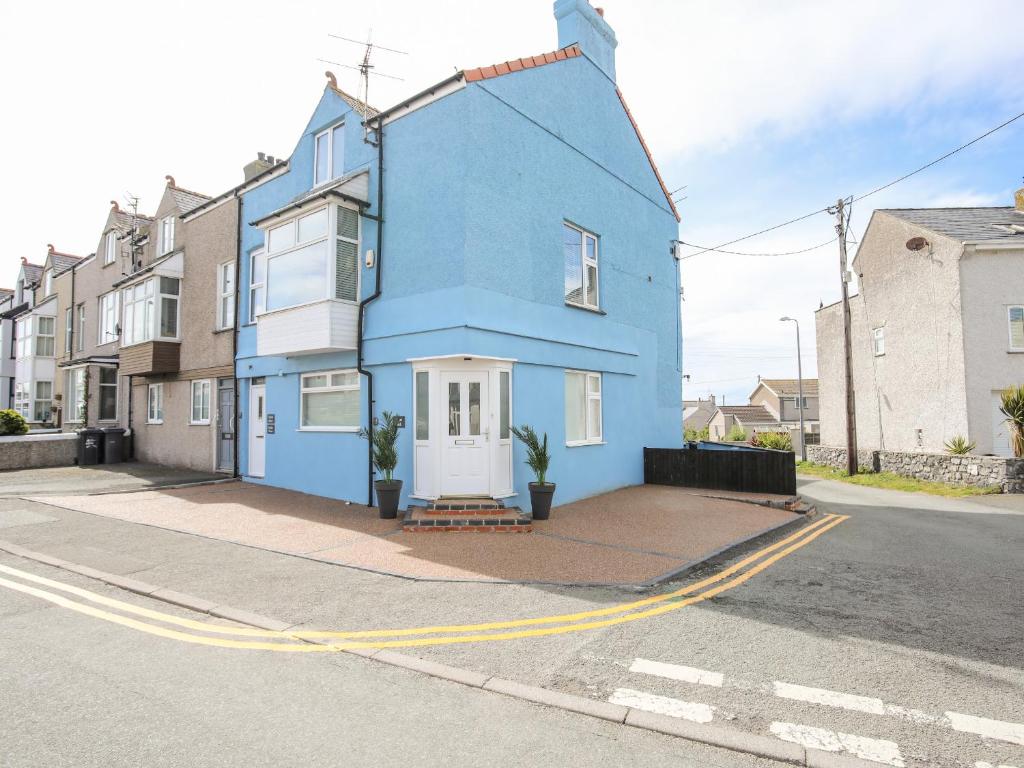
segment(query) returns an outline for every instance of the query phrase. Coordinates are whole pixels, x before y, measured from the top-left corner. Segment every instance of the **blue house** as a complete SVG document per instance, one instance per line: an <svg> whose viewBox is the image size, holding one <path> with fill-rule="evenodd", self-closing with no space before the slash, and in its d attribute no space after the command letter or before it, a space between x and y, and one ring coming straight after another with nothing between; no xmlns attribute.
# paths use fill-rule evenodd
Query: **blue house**
<svg viewBox="0 0 1024 768"><path fill-rule="evenodd" d="M453 496L488 496L528 505L525 451L511 436L509 425L529 424L549 435L557 504L643 481L642 447L681 444L679 280L673 251L679 217L615 82L615 35L600 13L583 0L557 0L558 51L461 72L380 113L338 89L333 76L288 161L270 167L234 193L242 200L239 332L236 373L241 385L240 469L247 480L361 503L373 497L368 443L356 433L387 410L406 416L396 477L404 481L402 502Z"/></svg>

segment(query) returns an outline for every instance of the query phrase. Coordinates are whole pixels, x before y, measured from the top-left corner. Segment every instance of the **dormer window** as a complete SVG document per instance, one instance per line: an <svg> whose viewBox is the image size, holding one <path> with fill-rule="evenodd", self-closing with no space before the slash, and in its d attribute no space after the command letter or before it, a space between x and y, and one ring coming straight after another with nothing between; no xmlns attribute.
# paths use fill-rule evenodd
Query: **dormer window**
<svg viewBox="0 0 1024 768"><path fill-rule="evenodd" d="M339 177L343 174L344 150L344 122L317 134L315 138L314 181L314 187Z"/></svg>
<svg viewBox="0 0 1024 768"><path fill-rule="evenodd" d="M174 248L174 240L175 216L167 216L160 220L158 240L158 252L161 256L170 253Z"/></svg>
<svg viewBox="0 0 1024 768"><path fill-rule="evenodd" d="M105 237L105 246L103 263L106 265L113 263L116 259L118 249L117 236L117 232L114 230L110 230Z"/></svg>

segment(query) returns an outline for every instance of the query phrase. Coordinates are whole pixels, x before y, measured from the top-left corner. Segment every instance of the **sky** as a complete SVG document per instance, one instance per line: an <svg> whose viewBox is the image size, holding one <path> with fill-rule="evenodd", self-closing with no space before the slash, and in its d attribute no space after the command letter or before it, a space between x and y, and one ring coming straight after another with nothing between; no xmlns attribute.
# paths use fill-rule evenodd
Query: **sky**
<svg viewBox="0 0 1024 768"><path fill-rule="evenodd" d="M9 222L0 261L0 286L12 287L22 257L41 264L48 244L81 256L95 251L111 200L137 194L142 212L152 213L170 173L180 186L215 195L242 181L242 167L260 151L288 157L324 87L324 69L334 70L343 89L358 90L357 72L319 59L355 65L362 49L328 34L373 41L407 53L376 52L377 70L402 79L373 78L369 102L383 109L461 69L555 49L557 41L551 1L381 0L372 3L343 0L131 3L94 2L4 3L0 9L0 91L4 104L0 143L6 155L0 206ZM862 0L856 1L602 0L606 19L617 33L617 78L670 189L682 187L680 239L712 247L875 188L937 157L1024 110L1024 4L1017 0ZM800 322L805 377L815 375L814 309L840 297L837 245L790 256L738 256L709 252L682 261L685 397L717 395L730 403L745 402L758 377L796 377L795 328L777 318L790 315ZM1024 175L1023 119L953 158L854 206L850 236L859 240L874 208L1009 204ZM759 254L802 250L834 238L833 219L821 214L795 225L734 245L730 250Z"/></svg>

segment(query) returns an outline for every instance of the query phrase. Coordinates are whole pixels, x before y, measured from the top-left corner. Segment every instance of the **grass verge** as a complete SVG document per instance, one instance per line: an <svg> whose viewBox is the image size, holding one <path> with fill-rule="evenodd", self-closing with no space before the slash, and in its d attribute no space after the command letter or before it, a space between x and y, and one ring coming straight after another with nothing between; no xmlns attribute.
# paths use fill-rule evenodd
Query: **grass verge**
<svg viewBox="0 0 1024 768"><path fill-rule="evenodd" d="M854 476L848 476L841 470L828 466L797 460L797 473L864 486L902 491L915 492L951 497L964 497L997 494L1001 493L1001 488L995 485L981 486L961 486L941 482L915 479L888 472L877 473L862 471Z"/></svg>

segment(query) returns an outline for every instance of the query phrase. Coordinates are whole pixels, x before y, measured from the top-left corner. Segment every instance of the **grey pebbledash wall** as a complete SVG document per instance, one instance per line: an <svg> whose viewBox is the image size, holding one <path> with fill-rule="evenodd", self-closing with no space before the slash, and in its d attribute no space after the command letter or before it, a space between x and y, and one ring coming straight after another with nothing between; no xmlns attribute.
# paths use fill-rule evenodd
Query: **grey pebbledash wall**
<svg viewBox="0 0 1024 768"><path fill-rule="evenodd" d="M71 433L46 434L0 437L0 470L25 469L59 466L71 466L76 462L78 435Z"/></svg>
<svg viewBox="0 0 1024 768"><path fill-rule="evenodd" d="M858 451L859 464L876 472L883 471L920 479L944 482L960 485L986 486L999 485L1004 493L1024 493L1024 459L1019 459L990 456L954 455L911 452L877 451ZM808 445L808 460L821 464L842 468L846 466L846 449L842 447Z"/></svg>

